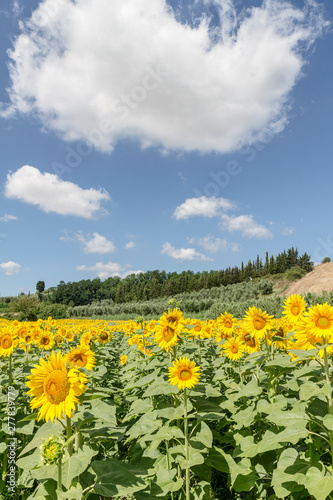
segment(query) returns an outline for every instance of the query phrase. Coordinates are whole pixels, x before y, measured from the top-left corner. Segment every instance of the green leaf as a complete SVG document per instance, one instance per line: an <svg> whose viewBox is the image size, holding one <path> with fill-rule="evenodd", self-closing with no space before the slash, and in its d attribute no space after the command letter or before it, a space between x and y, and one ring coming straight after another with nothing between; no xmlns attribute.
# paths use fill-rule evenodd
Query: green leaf
<svg viewBox="0 0 333 500"><path fill-rule="evenodd" d="M293 448L287 448L282 452L277 465L273 473L272 480L272 486L278 498L286 498L292 493L301 491L304 489L305 475L310 465L299 459L297 450Z"/></svg>
<svg viewBox="0 0 333 500"><path fill-rule="evenodd" d="M189 446L189 459L187 460L180 457L178 459L179 464L182 469L190 468L196 465L198 465L203 464L205 460L202 454L196 450L196 449L191 446Z"/></svg>
<svg viewBox="0 0 333 500"><path fill-rule="evenodd" d="M119 495L130 495L146 488L147 484L140 476L143 475L141 470L122 462L114 460L105 460L101 461L96 461L92 463L91 468L96 475L95 487L94 488L97 494L108 497Z"/></svg>
<svg viewBox="0 0 333 500"><path fill-rule="evenodd" d="M299 395L300 400L307 401L313 397L314 397L322 393L322 389L319 386L319 385L313 382L309 381L308 381L303 384L302 384L300 388Z"/></svg>
<svg viewBox="0 0 333 500"><path fill-rule="evenodd" d="M165 425L159 429L156 434L145 436L144 439L146 441L168 441L172 439L184 439L184 435L181 429L175 426L169 426Z"/></svg>
<svg viewBox="0 0 333 500"><path fill-rule="evenodd" d="M181 405L177 407L170 407L157 410L154 411L154 413L159 416L157 417L168 419L166 420L172 421L178 419L180 419L184 417L184 407Z"/></svg>
<svg viewBox="0 0 333 500"><path fill-rule="evenodd" d="M129 439L134 439L143 436L152 434L158 428L162 427L162 421L157 419L156 415L152 413L148 413L141 416L137 422L128 430L127 434L129 437Z"/></svg>
<svg viewBox="0 0 333 500"><path fill-rule="evenodd" d="M140 388L151 383L151 382L156 381L156 373L152 372L154 373L152 373L141 378L136 381L132 381L127 384L124 389L126 391L131 390L135 388ZM160 378L160 382L164 382L164 380Z"/></svg>
<svg viewBox="0 0 333 500"><path fill-rule="evenodd" d="M333 415L329 414L327 414L323 419L323 423L326 428L330 430L333 430Z"/></svg>
<svg viewBox="0 0 333 500"><path fill-rule="evenodd" d="M304 428L307 423L309 419L305 412L298 412L290 410L291 411L277 411L273 413L268 413L267 419L279 426L287 427L291 426L298 425Z"/></svg>
<svg viewBox="0 0 333 500"><path fill-rule="evenodd" d="M212 432L206 423L202 421L197 428L195 434L191 439L191 442L197 442L204 445L205 447L210 448L212 447L213 437Z"/></svg>
<svg viewBox="0 0 333 500"><path fill-rule="evenodd" d="M171 386L171 384L167 382L156 381L156 382L150 385L144 393L142 397L147 398L153 396L176 394L180 391L179 390L177 386Z"/></svg>
<svg viewBox="0 0 333 500"><path fill-rule="evenodd" d="M326 475L317 468L313 467L310 467L306 474L305 485L311 495L317 500L326 500L327 498L333 490L333 476L329 475Z"/></svg>

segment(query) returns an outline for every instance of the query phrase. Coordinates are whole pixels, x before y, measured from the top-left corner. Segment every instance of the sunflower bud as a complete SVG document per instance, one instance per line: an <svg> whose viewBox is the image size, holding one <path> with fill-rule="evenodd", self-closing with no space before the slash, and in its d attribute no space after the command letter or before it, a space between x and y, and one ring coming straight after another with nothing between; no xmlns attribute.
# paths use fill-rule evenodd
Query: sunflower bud
<svg viewBox="0 0 333 500"><path fill-rule="evenodd" d="M44 440L40 448L41 452L41 457L44 464L55 464L60 458L63 454L64 442L62 438L56 436L52 436Z"/></svg>

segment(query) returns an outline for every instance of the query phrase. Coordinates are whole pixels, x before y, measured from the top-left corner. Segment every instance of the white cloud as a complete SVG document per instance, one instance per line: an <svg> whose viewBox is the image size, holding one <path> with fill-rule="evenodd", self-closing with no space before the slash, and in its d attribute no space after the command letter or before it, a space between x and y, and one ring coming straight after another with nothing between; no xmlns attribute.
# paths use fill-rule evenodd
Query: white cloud
<svg viewBox="0 0 333 500"><path fill-rule="evenodd" d="M136 271L128 270L128 266L123 266L119 263L108 262L108 263L99 262L92 266L81 265L76 267L77 270L82 271L87 271L91 272L91 271L95 272L97 276L103 280L109 277L120 276L118 277L124 278L131 274L138 274L144 272L140 270Z"/></svg>
<svg viewBox="0 0 333 500"><path fill-rule="evenodd" d="M0 269L4 271L6 275L10 276L18 273L22 270L21 265L18 264L12 261L8 261L8 262L0 264Z"/></svg>
<svg viewBox="0 0 333 500"><path fill-rule="evenodd" d="M110 199L109 194L103 189L83 189L73 183L59 179L56 175L48 173L42 173L36 168L31 166L25 165L13 173L8 173L5 188L5 196L9 198L17 199L30 204L36 205L46 213L53 212L62 215L72 215L89 219L92 219L106 212L101 209L101 201Z"/></svg>
<svg viewBox="0 0 333 500"><path fill-rule="evenodd" d="M89 240L89 237L85 237L81 232L77 232L75 236L77 240L84 244L84 252L88 254L91 253L103 254L112 253L115 251L115 246L113 242L107 239L103 236L96 232L94 232L92 237Z"/></svg>
<svg viewBox="0 0 333 500"><path fill-rule="evenodd" d="M229 244L227 240L215 237L213 235L209 234L205 236L205 237L197 239L197 244L201 246L206 250L212 253L221 252L227 251L229 247Z"/></svg>
<svg viewBox="0 0 333 500"><path fill-rule="evenodd" d="M125 249L131 249L135 247L135 245L134 241L131 241L127 243L126 242Z"/></svg>
<svg viewBox="0 0 333 500"><path fill-rule="evenodd" d="M0 217L0 221L3 222L7 222L15 220L17 220L17 216L12 215L8 214L3 215L5 216Z"/></svg>
<svg viewBox="0 0 333 500"><path fill-rule="evenodd" d="M193 248L183 248L177 249L168 242L164 242L161 253L167 255L167 256L180 261L190 261L195 260L210 261L214 260L198 252Z"/></svg>
<svg viewBox="0 0 333 500"><path fill-rule="evenodd" d="M223 213L222 218L222 223L221 221L222 228L228 230L229 232L240 231L243 236L251 238L272 238L273 236L271 232L264 226L257 223L253 220L253 216L251 215L229 216Z"/></svg>
<svg viewBox="0 0 333 500"><path fill-rule="evenodd" d="M190 198L176 208L174 213L174 217L178 220L183 219L187 219L196 216L213 217L221 213L221 210L226 210L234 208L235 204L224 198L209 197L203 196L198 198Z"/></svg>
<svg viewBox="0 0 333 500"><path fill-rule="evenodd" d="M295 230L295 228L293 227L286 227L282 230L282 234L285 236L288 236L293 234Z"/></svg>
<svg viewBox="0 0 333 500"><path fill-rule="evenodd" d="M10 74L9 105L2 107L2 116L11 116L17 112L38 115L45 126L58 132L66 139L88 141L101 151L110 151L121 138L136 138L143 146L158 145L170 150L231 152L242 144L255 142L262 132L273 135L281 131L287 124L288 98L302 71L306 56L305 49L321 35L326 27L319 5L310 0L302 11L286 1L267 0L259 7L249 8L237 15L232 1L215 0L201 4L206 11L197 27L180 23L165 0L151 0L147 9L147 0L42 0L28 21L21 24L22 31L10 53ZM205 4L216 4L220 13L220 27L213 27L207 16L210 6Z"/></svg>

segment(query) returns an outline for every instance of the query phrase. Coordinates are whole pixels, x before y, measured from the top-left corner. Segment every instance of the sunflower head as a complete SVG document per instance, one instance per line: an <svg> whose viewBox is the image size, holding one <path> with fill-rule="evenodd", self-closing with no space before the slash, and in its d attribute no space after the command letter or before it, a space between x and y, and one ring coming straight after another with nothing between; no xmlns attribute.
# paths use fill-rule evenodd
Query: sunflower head
<svg viewBox="0 0 333 500"><path fill-rule="evenodd" d="M64 448L65 444L64 440L58 436L52 436L46 439L43 439L42 444L40 447L41 455L42 460L45 465L49 465L57 463L62 456L64 452Z"/></svg>
<svg viewBox="0 0 333 500"><path fill-rule="evenodd" d="M120 362L122 366L126 364L127 360L127 354L126 356L125 354L120 357Z"/></svg>
<svg viewBox="0 0 333 500"><path fill-rule="evenodd" d="M306 303L303 297L299 294L292 294L284 301L283 310L283 314L290 323L295 324L300 318L306 310Z"/></svg>
<svg viewBox="0 0 333 500"><path fill-rule="evenodd" d="M271 330L274 324L274 316L270 315L265 311L262 311L260 308L252 307L248 309L243 319L242 327L247 333L260 339L264 338L268 331Z"/></svg>
<svg viewBox="0 0 333 500"><path fill-rule="evenodd" d="M225 343L223 344L222 349L221 356L224 355L228 358L232 360L238 360L242 357L246 350L244 345L240 339L240 338L236 337L232 337L228 339L227 339Z"/></svg>
<svg viewBox="0 0 333 500"><path fill-rule="evenodd" d="M0 332L0 357L3 356L10 356L13 352L18 343L18 339L15 338L12 334L10 329L8 328L3 328Z"/></svg>
<svg viewBox="0 0 333 500"><path fill-rule="evenodd" d="M79 403L78 397L85 389L86 377L75 369L67 369L66 364L66 358L62 356L59 351L56 355L53 350L51 355L45 359L40 359L40 364L34 366L26 384L29 390L27 394L33 397L30 405L32 409L40 408L38 416L38 420L42 419L54 421L57 417L62 418L66 415L70 418L75 407L75 403Z"/></svg>
<svg viewBox="0 0 333 500"><path fill-rule="evenodd" d="M192 389L198 382L201 376L200 371L200 367L196 366L195 362L186 357L182 357L173 361L173 366L169 368L169 380L171 385L178 385L178 388L183 390L187 388Z"/></svg>

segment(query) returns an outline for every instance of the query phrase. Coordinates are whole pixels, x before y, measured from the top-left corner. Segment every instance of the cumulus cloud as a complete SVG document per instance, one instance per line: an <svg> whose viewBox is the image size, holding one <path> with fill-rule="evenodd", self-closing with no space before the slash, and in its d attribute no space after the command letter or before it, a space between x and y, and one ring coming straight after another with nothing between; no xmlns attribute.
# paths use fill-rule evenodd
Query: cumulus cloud
<svg viewBox="0 0 333 500"><path fill-rule="evenodd" d="M125 249L131 249L135 247L135 245L134 241L129 241L127 244L126 242Z"/></svg>
<svg viewBox="0 0 333 500"><path fill-rule="evenodd" d="M227 230L230 232L240 231L243 236L251 238L272 238L273 236L271 232L264 226L255 222L252 215L229 216L223 213L221 224L222 228Z"/></svg>
<svg viewBox="0 0 333 500"><path fill-rule="evenodd" d="M288 236L293 234L295 230L295 228L290 226L291 227L286 227L282 230L282 234L285 236Z"/></svg>
<svg viewBox="0 0 333 500"><path fill-rule="evenodd" d="M208 261L214 260L205 256L205 255L198 252L193 248L181 248L177 249L168 242L164 242L161 252L162 254L166 254L167 256L180 261L191 261L195 260Z"/></svg>
<svg viewBox="0 0 333 500"><path fill-rule="evenodd" d="M209 197L203 196L198 198L190 198L176 208L173 215L178 220L183 219L185 220L191 217L198 216L202 216L211 218L221 213L221 210L227 210L235 207L235 204L228 200L223 198Z"/></svg>
<svg viewBox="0 0 333 500"><path fill-rule="evenodd" d="M88 254L91 253L103 254L112 253L115 251L115 246L113 242L109 240L105 237L96 232L94 232L92 237L85 237L81 231L76 233L76 239L81 242L84 246L84 252Z"/></svg>
<svg viewBox="0 0 333 500"><path fill-rule="evenodd" d="M12 261L7 261L9 262L1 263L0 264L0 269L4 271L6 275L10 276L18 273L22 270L21 265Z"/></svg>
<svg viewBox="0 0 333 500"><path fill-rule="evenodd" d="M56 131L67 140L84 140L103 151L111 151L116 143L123 138L137 139L144 147L158 145L170 150L230 152L243 144L255 142L263 131L274 135L286 127L289 97L306 61L306 50L324 31L326 24L319 5L313 0L307 2L302 11L287 1L267 0L261 5L237 13L232 1L213 0L201 2L201 21L193 25L178 17L165 0L150 0L148 10L146 0L42 0L29 19L21 24L22 31L9 54L10 60L9 68L11 81L8 104L2 106L2 116L11 116L18 112L37 115L45 127ZM218 27L209 16L210 3L218 9L220 20ZM192 2L189 10L199 3Z"/></svg>
<svg viewBox="0 0 333 500"><path fill-rule="evenodd" d="M87 271L91 272L91 271L95 272L98 277L103 280L109 277L120 276L118 277L124 278L131 274L139 274L144 271L138 270L139 271L128 270L128 266L124 266L119 263L110 262L106 262L108 263L99 262L92 266L81 265L76 267L77 270L82 271Z"/></svg>
<svg viewBox="0 0 333 500"><path fill-rule="evenodd" d="M88 219L92 219L107 212L102 210L101 206L101 202L110 199L109 194L103 189L83 189L73 183L59 179L55 174L46 173L42 173L36 168L31 166L25 165L13 173L11 172L7 175L7 179L5 187L5 196L9 198L18 199L26 203L36 205L46 213L53 212L62 215L72 215Z"/></svg>
<svg viewBox="0 0 333 500"><path fill-rule="evenodd" d="M224 252L228 250L230 246L230 245L227 240L216 237L210 234L209 234L202 238L193 238L189 240L189 243L196 243L201 246L207 251L211 253Z"/></svg>
<svg viewBox="0 0 333 500"><path fill-rule="evenodd" d="M0 217L0 221L3 222L7 222L15 220L17 220L17 216L12 215L8 214L3 215L5 216Z"/></svg>

